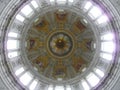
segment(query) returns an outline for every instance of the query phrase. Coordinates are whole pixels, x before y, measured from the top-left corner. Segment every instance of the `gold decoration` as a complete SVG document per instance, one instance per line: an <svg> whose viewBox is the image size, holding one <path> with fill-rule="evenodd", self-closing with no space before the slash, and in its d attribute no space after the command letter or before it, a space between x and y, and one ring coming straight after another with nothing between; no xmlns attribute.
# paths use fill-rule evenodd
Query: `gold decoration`
<svg viewBox="0 0 120 90"><path fill-rule="evenodd" d="M58 78L65 78L66 74L66 68L63 64L62 61L61 61L57 62L57 63L54 68L53 77Z"/></svg>
<svg viewBox="0 0 120 90"><path fill-rule="evenodd" d="M85 39L83 40L81 41L83 42L78 43L78 47L80 47L83 51L88 52L86 51L91 51L91 46L92 40L90 39Z"/></svg>
<svg viewBox="0 0 120 90"><path fill-rule="evenodd" d="M78 20L73 24L73 32L76 33L81 33L87 28L80 20L80 18L76 19Z"/></svg>
<svg viewBox="0 0 120 90"><path fill-rule="evenodd" d="M48 33L49 31L49 24L47 20L43 17L44 18L40 18L36 23L35 21L34 27L36 30Z"/></svg>
<svg viewBox="0 0 120 90"><path fill-rule="evenodd" d="M81 71L83 68L87 63L83 58L79 57L77 57L73 56L72 59L72 64L74 68L76 71L77 72Z"/></svg>
<svg viewBox="0 0 120 90"><path fill-rule="evenodd" d="M55 18L56 22L61 23L65 23L67 21L67 17L68 13L65 11L59 11L59 10L55 12Z"/></svg>
<svg viewBox="0 0 120 90"><path fill-rule="evenodd" d="M39 48L44 46L44 43L42 42L37 38L29 38L27 41L27 47L29 51L36 50Z"/></svg>
<svg viewBox="0 0 120 90"><path fill-rule="evenodd" d="M37 68L38 72L39 73L51 79L58 80L58 78L61 78L63 80L68 80L70 77L73 78L78 74L82 72L83 68L87 68L89 64L89 62L85 61L83 56L83 59L82 57L82 53L87 52L92 52L91 49L91 44L93 40L88 38L89 39L83 39L82 34L87 28L80 20L80 18L77 18L75 21L71 19L71 25L70 22L68 24L68 19L69 11L65 10L55 10L55 11L47 13L43 17L39 17L33 24L33 28L32 26L29 32L31 34L29 35L28 33L27 46L27 51L31 53L36 51L38 52L36 56L39 55L37 58L34 57L35 53L32 55L31 56L36 59L33 60L31 60L32 65ZM71 68L68 66L72 66L73 68L73 70L69 71ZM79 41L77 35L79 34L81 34L81 36L79 35ZM88 35L88 33L84 33L84 35ZM49 73L51 75L46 75ZM48 22L51 21L52 21L52 23ZM80 49L80 51L76 50L79 49ZM74 73L72 76L71 73ZM69 26L67 25L70 24ZM40 51L40 55L39 53ZM70 76L69 74L70 72Z"/></svg>
<svg viewBox="0 0 120 90"><path fill-rule="evenodd" d="M48 57L46 56L41 56L39 57L35 60L33 60L33 65L37 67L38 67L39 71L41 72L42 71L43 72L48 65Z"/></svg>

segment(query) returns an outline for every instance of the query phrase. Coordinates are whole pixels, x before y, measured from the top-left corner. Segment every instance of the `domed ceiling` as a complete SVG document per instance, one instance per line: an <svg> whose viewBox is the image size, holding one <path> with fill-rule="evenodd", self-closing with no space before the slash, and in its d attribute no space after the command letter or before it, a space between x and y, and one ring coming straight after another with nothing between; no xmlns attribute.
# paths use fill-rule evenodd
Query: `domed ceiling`
<svg viewBox="0 0 120 90"><path fill-rule="evenodd" d="M50 11L37 18L32 25L28 31L26 40L27 42L27 53L28 58L31 63L32 66L37 69L38 73L42 75L51 79L58 80L67 80L75 77L80 74L84 70L88 67L93 58L95 51L94 49L95 37L93 32L85 21L83 21L83 18L76 14L75 13L74 18L72 18L69 20L70 17L72 12L66 9L57 9L53 11ZM91 56L91 57L86 59L86 56L87 54ZM33 52L37 54L38 55L35 59L35 55L33 55ZM88 37L88 34L93 35ZM51 20L52 17L54 21ZM31 59L31 57L34 58L34 59Z"/></svg>
<svg viewBox="0 0 120 90"><path fill-rule="evenodd" d="M5 82L7 83L10 90L40 90L38 89L45 90L105 90L111 90L106 86L110 85L111 79L111 75L113 79L114 77L112 72L116 72L115 70L118 60L119 53L118 26L118 22L115 23L115 17L119 17L118 13L114 14L117 11L114 9L108 0L48 0L18 0L14 2L11 2L1 15L5 17L2 21L1 28L1 50L1 59L2 57L1 64L1 75ZM110 8L107 7L111 6ZM118 48L118 50L115 49Z"/></svg>

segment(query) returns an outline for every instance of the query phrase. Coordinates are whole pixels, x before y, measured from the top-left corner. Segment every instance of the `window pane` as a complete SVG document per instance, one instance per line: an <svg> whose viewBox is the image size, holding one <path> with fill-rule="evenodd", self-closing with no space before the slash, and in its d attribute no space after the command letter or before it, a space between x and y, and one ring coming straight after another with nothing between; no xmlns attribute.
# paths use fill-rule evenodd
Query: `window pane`
<svg viewBox="0 0 120 90"><path fill-rule="evenodd" d="M18 14L16 17L16 19L22 22L26 19L22 16Z"/></svg>
<svg viewBox="0 0 120 90"><path fill-rule="evenodd" d="M86 71L86 67L85 66L82 70L82 72Z"/></svg>
<svg viewBox="0 0 120 90"><path fill-rule="evenodd" d="M19 45L18 40L8 40L7 43L7 49L18 49L19 46L17 45Z"/></svg>
<svg viewBox="0 0 120 90"><path fill-rule="evenodd" d="M111 59L112 61L113 56L112 58L112 54L102 53L101 52L100 56L105 59L110 61Z"/></svg>
<svg viewBox="0 0 120 90"><path fill-rule="evenodd" d="M114 39L114 35L112 33L108 33L106 34L101 36L101 40L113 40Z"/></svg>
<svg viewBox="0 0 120 90"><path fill-rule="evenodd" d="M66 90L72 90L70 86L66 86Z"/></svg>
<svg viewBox="0 0 120 90"><path fill-rule="evenodd" d="M95 74L91 73L86 77L86 78L88 82L89 82L92 87L96 86L99 82L100 80Z"/></svg>
<svg viewBox="0 0 120 90"><path fill-rule="evenodd" d="M18 52L10 52L12 53L8 53L8 57L11 58L18 56Z"/></svg>
<svg viewBox="0 0 120 90"><path fill-rule="evenodd" d="M108 15L102 15L101 17L97 19L98 24L100 24L108 22L109 20L107 16Z"/></svg>
<svg viewBox="0 0 120 90"><path fill-rule="evenodd" d="M94 71L101 77L103 77L104 76L104 72L99 69L96 68Z"/></svg>
<svg viewBox="0 0 120 90"><path fill-rule="evenodd" d="M115 50L115 46L114 42L102 42L101 45L101 50L106 52L113 53Z"/></svg>
<svg viewBox="0 0 120 90"><path fill-rule="evenodd" d="M32 78L28 72L26 73L20 77L20 81L25 85L28 85L29 83L32 79Z"/></svg>
<svg viewBox="0 0 120 90"><path fill-rule="evenodd" d="M86 3L84 8L87 10L92 6L92 3L90 2L88 2Z"/></svg>
<svg viewBox="0 0 120 90"><path fill-rule="evenodd" d="M86 83L83 79L82 81L82 85L84 89L85 90L90 90L90 88L88 84L87 85L87 81Z"/></svg>
<svg viewBox="0 0 120 90"><path fill-rule="evenodd" d="M9 32L8 35L10 37L16 37L17 39L18 34L14 32Z"/></svg>
<svg viewBox="0 0 120 90"><path fill-rule="evenodd" d="M89 12L88 15L93 19L94 19L100 16L101 14L102 16L102 10L98 7L94 6Z"/></svg>
<svg viewBox="0 0 120 90"><path fill-rule="evenodd" d="M24 7L23 8L21 11L23 14L27 16L33 11L29 5L27 5Z"/></svg>
<svg viewBox="0 0 120 90"><path fill-rule="evenodd" d="M24 70L24 68L22 67L20 68L17 70L16 69L15 75L17 75L17 76L21 74Z"/></svg>
<svg viewBox="0 0 120 90"><path fill-rule="evenodd" d="M38 82L36 81L38 80L34 80L30 86L29 89L31 90L35 90L35 86L36 87Z"/></svg>
<svg viewBox="0 0 120 90"><path fill-rule="evenodd" d="M58 81L62 81L62 78L57 78Z"/></svg>
<svg viewBox="0 0 120 90"><path fill-rule="evenodd" d="M53 90L53 86L49 86L48 89L49 90Z"/></svg>
<svg viewBox="0 0 120 90"><path fill-rule="evenodd" d="M95 44L94 42L93 47L96 48L96 43Z"/></svg>
<svg viewBox="0 0 120 90"><path fill-rule="evenodd" d="M67 0L71 3L75 0Z"/></svg>
<svg viewBox="0 0 120 90"><path fill-rule="evenodd" d="M55 90L64 90L64 87L62 86L57 86L56 85Z"/></svg>
<svg viewBox="0 0 120 90"><path fill-rule="evenodd" d="M37 5L36 1L31 1L31 5L32 4L34 8L38 8L38 3Z"/></svg>
<svg viewBox="0 0 120 90"><path fill-rule="evenodd" d="M57 3L64 4L66 3L66 0L57 0Z"/></svg>
<svg viewBox="0 0 120 90"><path fill-rule="evenodd" d="M86 24L89 22L85 19L83 19L83 22Z"/></svg>
<svg viewBox="0 0 120 90"><path fill-rule="evenodd" d="M66 2L66 0L57 0L57 2Z"/></svg>
<svg viewBox="0 0 120 90"><path fill-rule="evenodd" d="M50 0L50 2L54 2L56 0Z"/></svg>

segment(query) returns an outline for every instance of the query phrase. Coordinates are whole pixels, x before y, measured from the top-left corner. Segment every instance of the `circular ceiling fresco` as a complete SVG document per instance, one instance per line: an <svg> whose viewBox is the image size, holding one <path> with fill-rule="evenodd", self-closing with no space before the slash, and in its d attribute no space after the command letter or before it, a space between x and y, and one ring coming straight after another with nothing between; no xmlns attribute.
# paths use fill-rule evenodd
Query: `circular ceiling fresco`
<svg viewBox="0 0 120 90"><path fill-rule="evenodd" d="M119 41L116 40L118 35L114 28L117 26L112 19L118 15L114 14L116 16L112 16L115 8L109 10L108 5L109 7L108 1L104 1L88 0L30 0L20 0L19 6L17 1L15 5L13 3L13 8L8 8L12 11L5 13L5 14L9 13L8 14L8 18L3 19L3 23L1 27L1 30L5 31L2 38L2 46L3 48L1 57L3 58L1 66L3 71L2 74L6 73L5 72L10 74L10 76L6 76L7 74L3 75L3 76L7 83L10 83L11 87L15 85L16 89L18 85L23 90L24 87L27 90L34 86L34 89L29 90L39 90L40 87L43 90L58 90L58 85L59 86L64 89L59 89L60 90L64 90L69 84L70 88L67 90L95 90L97 86L101 86L102 84L106 84L107 80L106 80L114 69L113 69L116 59L118 52L116 49L116 45ZM7 68L8 71L5 71L4 68ZM14 85L11 85L11 82L14 82ZM50 89L51 87L52 84L52 89Z"/></svg>
<svg viewBox="0 0 120 90"><path fill-rule="evenodd" d="M72 12L66 9L57 9L45 13L44 15L38 17L33 23L31 27L28 31L27 37L26 41L27 41L27 52L28 59L31 63L32 67L36 68L36 69L39 74L51 79L56 80L68 80L74 78L89 66L94 56L95 50L94 46L95 42L95 38L94 33L91 29L87 27L87 23L78 15L77 14L73 17L76 17L76 19L74 18L69 21L68 21L70 16ZM35 52L37 51L39 52L35 54L39 55L35 58L34 57L36 56L32 56L33 59L31 59L30 53ZM91 59L90 57L88 61L86 58L86 55L91 55ZM53 17L54 22L51 22L51 17ZM88 37L88 34L93 35ZM68 23L71 22L71 24ZM50 72L48 71L49 69L50 71Z"/></svg>

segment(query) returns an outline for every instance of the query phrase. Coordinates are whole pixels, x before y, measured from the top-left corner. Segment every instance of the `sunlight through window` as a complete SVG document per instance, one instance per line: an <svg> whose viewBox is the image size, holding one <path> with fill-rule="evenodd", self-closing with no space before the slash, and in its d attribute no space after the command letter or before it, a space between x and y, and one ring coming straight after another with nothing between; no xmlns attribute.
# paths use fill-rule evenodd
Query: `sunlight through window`
<svg viewBox="0 0 120 90"><path fill-rule="evenodd" d="M105 34L101 36L101 40L113 40L114 38L114 37L113 33L109 33Z"/></svg>
<svg viewBox="0 0 120 90"><path fill-rule="evenodd" d="M18 49L19 45L19 44L18 40L8 40L7 43L7 49Z"/></svg>
<svg viewBox="0 0 120 90"><path fill-rule="evenodd" d="M73 3L74 0L68 0L68 2Z"/></svg>
<svg viewBox="0 0 120 90"><path fill-rule="evenodd" d="M112 54L105 53L101 53L100 56L105 59L109 61L111 61L113 57Z"/></svg>
<svg viewBox="0 0 120 90"><path fill-rule="evenodd" d="M108 15L102 15L101 17L97 19L98 24L100 24L108 22L109 20L107 16Z"/></svg>
<svg viewBox="0 0 120 90"><path fill-rule="evenodd" d="M96 43L94 43L93 46L94 50L96 47Z"/></svg>
<svg viewBox="0 0 120 90"><path fill-rule="evenodd" d="M48 89L49 90L53 90L53 86L49 86Z"/></svg>
<svg viewBox="0 0 120 90"><path fill-rule="evenodd" d="M10 52L9 54L8 52L8 57L11 58L18 56L18 52Z"/></svg>
<svg viewBox="0 0 120 90"><path fill-rule="evenodd" d="M37 5L36 1L32 0L34 1L31 1L31 5L32 4L34 8L38 8L38 3Z"/></svg>
<svg viewBox="0 0 120 90"><path fill-rule="evenodd" d="M92 3L91 2L87 2L84 7L87 11L92 5Z"/></svg>
<svg viewBox="0 0 120 90"><path fill-rule="evenodd" d="M102 42L101 45L101 50L105 52L113 53L115 50L115 46L114 42L110 41L112 42Z"/></svg>
<svg viewBox="0 0 120 90"><path fill-rule="evenodd" d="M22 22L26 19L22 16L18 14L17 16L16 14L16 19Z"/></svg>
<svg viewBox="0 0 120 90"><path fill-rule="evenodd" d="M88 15L93 19L94 19L100 16L101 14L102 16L102 11L99 7L95 6L94 5L90 11L89 11Z"/></svg>
<svg viewBox="0 0 120 90"><path fill-rule="evenodd" d="M56 85L55 90L64 90L64 86L57 86Z"/></svg>
<svg viewBox="0 0 120 90"><path fill-rule="evenodd" d="M105 76L104 75L104 72L99 69L97 69L97 68L93 70L101 77Z"/></svg>
<svg viewBox="0 0 120 90"><path fill-rule="evenodd" d="M22 67L18 69L17 69L15 73L16 76L20 75L24 70L24 68Z"/></svg>
<svg viewBox="0 0 120 90"><path fill-rule="evenodd" d="M57 3L61 4L65 4L66 2L66 0L57 0Z"/></svg>
<svg viewBox="0 0 120 90"><path fill-rule="evenodd" d="M66 90L72 90L70 86L66 86Z"/></svg>
<svg viewBox="0 0 120 90"><path fill-rule="evenodd" d="M25 73L25 74L20 77L20 81L25 85L28 85L29 83L32 79L32 78L28 72Z"/></svg>
<svg viewBox="0 0 120 90"><path fill-rule="evenodd" d="M85 19L83 19L83 22L86 24L89 22Z"/></svg>
<svg viewBox="0 0 120 90"><path fill-rule="evenodd" d="M38 80L34 80L30 86L29 89L31 90L35 90L35 86L36 87L38 82L36 81Z"/></svg>
<svg viewBox="0 0 120 90"><path fill-rule="evenodd" d="M50 2L55 2L55 0L50 0Z"/></svg>
<svg viewBox="0 0 120 90"><path fill-rule="evenodd" d="M82 80L82 85L84 89L85 90L90 90L90 88L86 81Z"/></svg>
<svg viewBox="0 0 120 90"><path fill-rule="evenodd" d="M18 33L13 32L9 32L8 35L9 37L13 37L17 38L18 34Z"/></svg>
<svg viewBox="0 0 120 90"><path fill-rule="evenodd" d="M21 11L23 14L27 16L30 15L31 12L33 11L29 5L27 5L24 7L23 8Z"/></svg>
<svg viewBox="0 0 120 90"><path fill-rule="evenodd" d="M89 82L92 87L96 86L99 82L100 80L95 74L91 73L86 77L86 78L88 82Z"/></svg>

